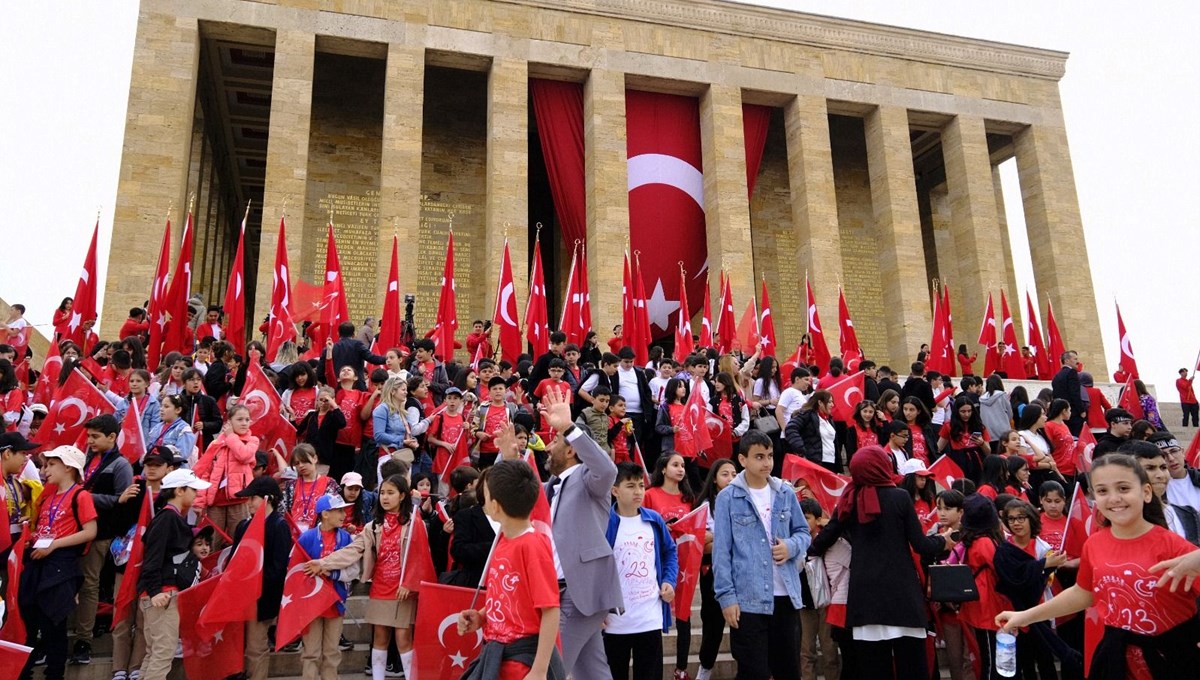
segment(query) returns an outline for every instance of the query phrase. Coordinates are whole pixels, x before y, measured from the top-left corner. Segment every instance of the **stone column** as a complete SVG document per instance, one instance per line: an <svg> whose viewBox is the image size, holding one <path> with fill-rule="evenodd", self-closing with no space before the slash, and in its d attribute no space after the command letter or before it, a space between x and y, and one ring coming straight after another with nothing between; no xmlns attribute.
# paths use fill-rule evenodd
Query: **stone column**
<svg viewBox="0 0 1200 680"><path fill-rule="evenodd" d="M808 272L819 307L823 311L826 336L832 353L837 354L838 284L842 277L843 269L827 107L823 96L799 95L785 106L785 122L790 192L792 200L792 222L797 248L797 271ZM782 348L784 356L792 353L790 349ZM803 286L803 281L797 281L794 285Z"/></svg>
<svg viewBox="0 0 1200 680"><path fill-rule="evenodd" d="M1005 281L1006 290L1017 291L1014 260L1005 207L1001 177L999 166L992 166L993 191L995 199L1004 267ZM1010 310L1015 324L1023 328L1027 328L1022 321L1026 310L1024 303L1024 296L1021 295L1022 302L1018 309L1013 309L1010 303ZM1035 305L1043 306L1040 299L1035 299ZM1058 360L1054 359L1052 365L1057 366ZM1044 334L1045 327L1043 322L1041 326ZM976 335L972 340L978 339ZM1022 337L1027 338L1027 333Z"/></svg>
<svg viewBox="0 0 1200 680"><path fill-rule="evenodd" d="M1108 374L1101 336L1083 226L1079 208L1065 127L1060 113L1057 122L1027 127L1014 136L1021 191L1034 273L1040 299L1054 304L1056 319L1068 348L1076 351L1095 376Z"/></svg>
<svg viewBox="0 0 1200 680"><path fill-rule="evenodd" d="M961 337L966 329L980 329L988 292L1005 286L1004 250L1001 241L991 166L983 120L979 118L961 115L952 119L942 131L942 150L946 171L946 181L951 211L951 231L955 245L959 280L946 281L951 286L953 315ZM1017 290L1009 288L1007 292L1011 308L1018 295Z"/></svg>
<svg viewBox="0 0 1200 680"><path fill-rule="evenodd" d="M487 187L485 233L486 277L476 288L482 295L479 318L490 318L499 292L496 288L502 261L504 240L507 232L513 269L514 287L518 310L523 311L528 292L528 136L529 104L528 61L498 56L493 62L488 81L487 146Z"/></svg>
<svg viewBox="0 0 1200 680"><path fill-rule="evenodd" d="M741 93L739 87L713 83L699 100L703 169L704 207L706 223L710 294L712 300L720 300L719 273L723 270L729 274L734 300L749 300L755 297L758 287L754 274L749 205L746 177L745 146ZM703 313L702 300L690 300L692 313ZM698 272L687 272L690 278Z"/></svg>
<svg viewBox="0 0 1200 680"><path fill-rule="evenodd" d="M587 196L587 235L589 258L589 289L596 293L592 298L593 325L602 339L613 326L622 323L622 304L623 268L621 263L629 238L628 178L625 94L625 74L608 70L593 70L584 86L585 177Z"/></svg>
<svg viewBox="0 0 1200 680"><path fill-rule="evenodd" d="M294 268L299 265L304 224L315 50L315 33L280 29L276 37L262 223L257 272L253 328L268 314L271 298L274 265L280 218L286 202L288 261Z"/></svg>
<svg viewBox="0 0 1200 680"><path fill-rule="evenodd" d="M917 200L907 113L903 107L880 106L866 116L865 129L873 213L880 238L879 257L888 332L888 362L902 372L916 354L920 344L928 341L931 330L931 310ZM826 322L828 338L830 325Z"/></svg>
<svg viewBox="0 0 1200 680"><path fill-rule="evenodd" d="M145 301L157 263L167 210L173 203L172 222L178 226L173 232L172 263L179 248L177 237L186 218L188 173L190 168L200 39L197 19L143 11L139 20L134 53L120 173L113 223L107 282L101 318L101 335L113 336L131 308Z"/></svg>
<svg viewBox="0 0 1200 680"><path fill-rule="evenodd" d="M388 49L384 101L384 114L381 158L379 220L379 246L376 290L381 293L376 309L382 310L391 264L392 238L395 234L398 240L399 294L416 293L420 210L423 136L423 98L425 67L423 46L398 43L390 43Z"/></svg>

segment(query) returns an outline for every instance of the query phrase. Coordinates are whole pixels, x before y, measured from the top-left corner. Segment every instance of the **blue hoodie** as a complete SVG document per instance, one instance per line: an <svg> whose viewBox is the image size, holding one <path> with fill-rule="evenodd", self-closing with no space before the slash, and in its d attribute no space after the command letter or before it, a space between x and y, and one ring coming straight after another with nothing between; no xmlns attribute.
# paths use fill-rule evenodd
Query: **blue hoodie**
<svg viewBox="0 0 1200 680"><path fill-rule="evenodd" d="M657 579L660 589L663 583L668 583L675 589L678 575L678 559L675 539L671 535L666 523L657 512L644 508L639 508L639 514L643 522L649 524L653 528L657 550L655 560ZM606 535L610 547L614 545L620 521L620 517L614 504L611 509ZM669 603L662 601L663 619L663 632L668 632L672 617Z"/></svg>
<svg viewBox="0 0 1200 680"><path fill-rule="evenodd" d="M323 549L320 526L318 525L302 533L297 541L311 559L320 559ZM348 589L346 584L340 580L340 570L336 570L330 573L330 578L339 597L337 605L339 615L346 613L344 604L348 596ZM342 549L351 543L353 539L347 531L339 527L336 531L335 551Z"/></svg>

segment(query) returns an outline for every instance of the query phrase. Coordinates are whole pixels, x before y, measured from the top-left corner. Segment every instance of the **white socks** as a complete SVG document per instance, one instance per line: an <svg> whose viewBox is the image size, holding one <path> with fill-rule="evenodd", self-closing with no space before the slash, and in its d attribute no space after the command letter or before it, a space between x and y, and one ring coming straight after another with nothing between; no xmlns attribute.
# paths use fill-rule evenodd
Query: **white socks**
<svg viewBox="0 0 1200 680"><path fill-rule="evenodd" d="M372 680L384 680L386 669L388 653L388 649L379 649L371 648L371 670Z"/></svg>
<svg viewBox="0 0 1200 680"><path fill-rule="evenodd" d="M412 678L411 669L414 653L411 649L406 652L400 652L399 655L403 672L404 672L405 680L409 680Z"/></svg>

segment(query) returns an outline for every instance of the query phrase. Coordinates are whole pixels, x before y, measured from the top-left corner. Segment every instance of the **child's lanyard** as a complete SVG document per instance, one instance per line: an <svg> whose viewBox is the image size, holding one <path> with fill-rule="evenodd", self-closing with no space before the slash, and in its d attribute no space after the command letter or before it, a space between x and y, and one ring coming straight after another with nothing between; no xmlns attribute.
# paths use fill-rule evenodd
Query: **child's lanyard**
<svg viewBox="0 0 1200 680"><path fill-rule="evenodd" d="M48 526L44 527L39 527L39 533L45 536L49 536L53 535L53 528L59 513L62 502L68 498L72 489L73 489L76 483L72 483L72 485L63 491L55 495L54 499L50 502L48 522Z"/></svg>

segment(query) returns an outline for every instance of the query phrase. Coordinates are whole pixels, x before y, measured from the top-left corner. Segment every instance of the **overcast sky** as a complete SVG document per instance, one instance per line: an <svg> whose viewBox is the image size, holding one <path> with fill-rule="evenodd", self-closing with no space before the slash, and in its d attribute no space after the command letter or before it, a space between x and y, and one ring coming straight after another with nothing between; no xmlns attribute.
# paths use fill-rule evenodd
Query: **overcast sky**
<svg viewBox="0 0 1200 680"><path fill-rule="evenodd" d="M1192 365L1200 347L1200 318L1194 301L1199 283L1193 261L1200 239L1188 206L1196 191L1192 174L1200 140L1196 122L1200 65L1194 48L1197 11L1187 3L1140 3L1136 8L1110 0L1085 3L1050 3L1022 0L988 7L973 3L762 0L757 4L1071 52L1061 90L1109 370L1116 368L1117 350L1114 296L1119 298L1143 378L1156 384L1161 399L1177 401L1173 383L1178 368ZM137 1L10 3L0 27L0 202L6 256L0 270L0 298L27 304L30 323L45 324L61 298L72 294L96 214L101 212L100 279L104 281L117 183L137 15ZM1010 161L1004 169L1005 192L1021 297L1033 282L1014 166ZM958 340L972 341L977 329L957 329ZM123 320L107 319L102 331Z"/></svg>

